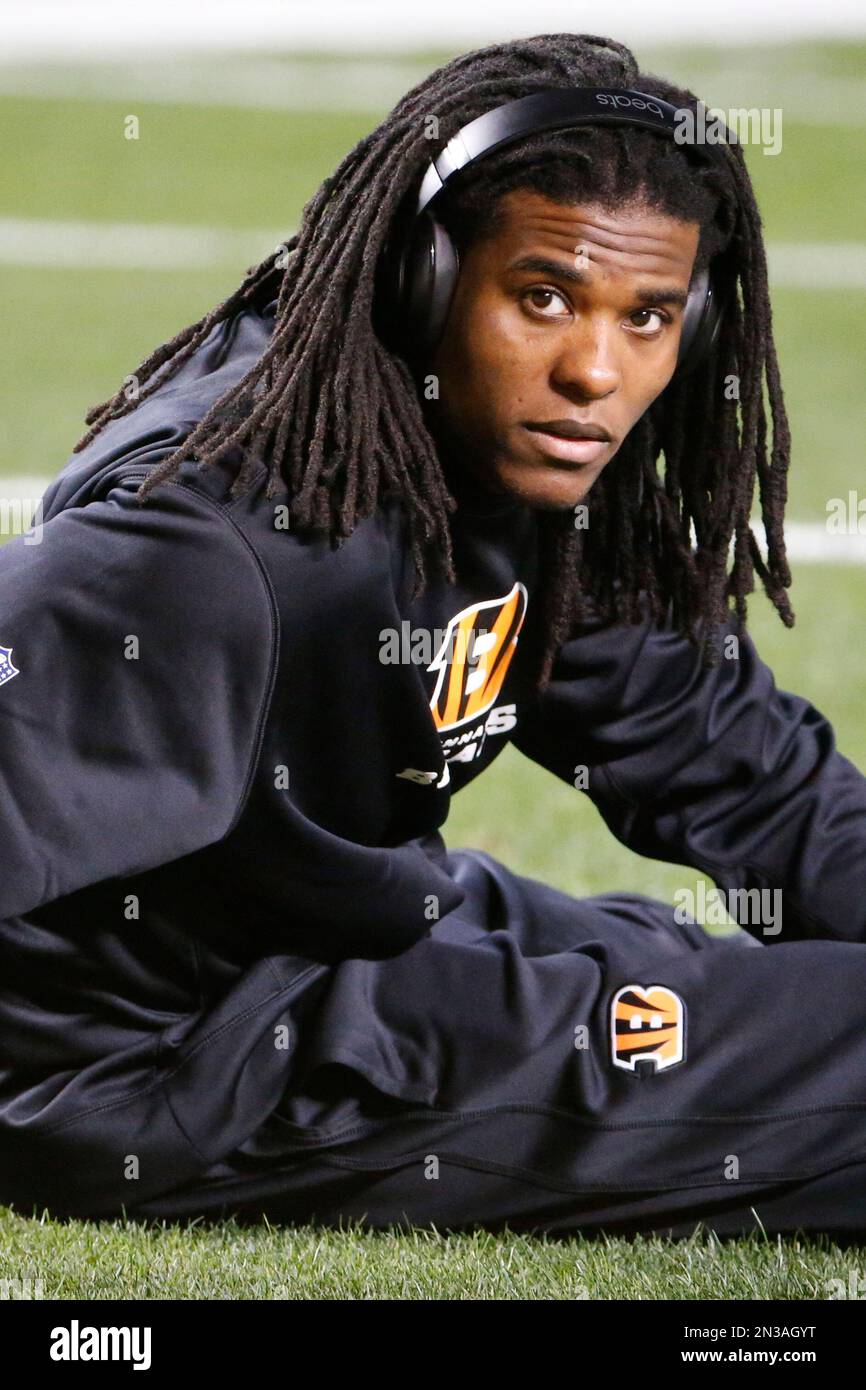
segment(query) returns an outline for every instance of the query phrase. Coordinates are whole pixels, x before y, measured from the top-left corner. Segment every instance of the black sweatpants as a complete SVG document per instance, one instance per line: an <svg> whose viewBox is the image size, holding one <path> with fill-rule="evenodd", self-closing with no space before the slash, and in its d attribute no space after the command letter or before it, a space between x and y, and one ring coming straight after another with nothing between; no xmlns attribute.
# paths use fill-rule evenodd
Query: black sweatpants
<svg viewBox="0 0 866 1390"><path fill-rule="evenodd" d="M251 1140L199 1178L127 1211L143 1217L261 1216L277 1221L472 1228L688 1235L699 1225L723 1235L755 1231L866 1232L866 944L839 941L765 942L739 930L733 938L714 937L692 922L678 922L672 907L639 895L614 893L579 899L512 872L487 853L449 851L448 870L466 890L466 901L405 954L388 961L349 960L333 968L326 988L297 1019L297 1066L281 1105Z"/></svg>

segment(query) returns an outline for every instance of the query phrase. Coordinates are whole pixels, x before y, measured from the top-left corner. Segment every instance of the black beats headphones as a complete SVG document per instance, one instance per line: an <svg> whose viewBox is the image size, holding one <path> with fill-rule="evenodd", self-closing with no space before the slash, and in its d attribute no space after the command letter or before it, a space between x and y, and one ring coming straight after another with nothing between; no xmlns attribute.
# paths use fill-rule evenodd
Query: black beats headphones
<svg viewBox="0 0 866 1390"><path fill-rule="evenodd" d="M493 150L534 133L589 124L625 124L662 132L709 160L724 161L723 146L682 141L676 107L656 97L636 91L620 89L558 88L514 100L474 119L455 134L426 170L410 224L397 233L397 247L390 243L385 249L383 275L391 320L411 355L429 357L440 340L457 280L460 262L451 237L435 216L434 206L453 178ZM733 287L733 279L722 263L694 274L683 315L677 372L688 372L713 348Z"/></svg>

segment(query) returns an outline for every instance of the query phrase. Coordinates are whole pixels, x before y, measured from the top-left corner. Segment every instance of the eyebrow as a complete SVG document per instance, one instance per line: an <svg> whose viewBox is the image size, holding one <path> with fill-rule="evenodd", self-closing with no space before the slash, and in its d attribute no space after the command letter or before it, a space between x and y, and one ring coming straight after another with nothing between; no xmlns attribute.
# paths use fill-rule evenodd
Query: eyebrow
<svg viewBox="0 0 866 1390"><path fill-rule="evenodd" d="M528 255L508 265L509 270L524 270L544 274L577 284L584 285L591 283L588 276L575 268L541 256ZM670 304L684 307L687 301L687 292L676 288L644 288L636 290L633 299L643 304Z"/></svg>

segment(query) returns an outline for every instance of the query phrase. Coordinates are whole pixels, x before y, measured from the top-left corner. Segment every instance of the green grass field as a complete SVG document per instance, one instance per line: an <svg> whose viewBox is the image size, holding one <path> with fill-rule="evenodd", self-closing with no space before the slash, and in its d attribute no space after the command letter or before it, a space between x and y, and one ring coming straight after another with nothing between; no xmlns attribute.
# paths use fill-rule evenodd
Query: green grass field
<svg viewBox="0 0 866 1390"><path fill-rule="evenodd" d="M250 256L233 268L109 269L0 263L7 346L0 362L0 475L52 476L71 453L89 406L111 394L151 349L227 295L251 262L272 248L256 234L296 226L304 204L345 152L388 109L316 112L145 102L139 99L51 96L48 84L41 95L0 95L0 119L9 137L0 178L3 218L214 227L250 233ZM46 1297L129 1298L821 1298L828 1278L846 1277L852 1258L824 1239L658 1240L551 1241L514 1236L369 1233L236 1227L146 1228L132 1224L35 1221L0 1210L0 1277L40 1277ZM771 47L746 56L722 49L641 55L652 70L669 72L725 108L727 75L734 71L755 104L785 109L784 150L775 159L749 153L770 243L820 243L831 259L834 244L861 240L865 168L862 156L862 118L827 115L813 125L790 95L814 82L826 93L864 79L866 48ZM613 840L590 803L508 748L491 770L456 799L445 834L449 844L485 848L515 868L579 895L621 887L671 901L674 889L698 882L692 870L640 859ZM863 472L860 408L866 293L815 289L781 289L774 298L777 330L794 440L789 517L798 522L824 523L827 499L860 487ZM866 566L795 564L792 597L798 625L787 632L760 592L750 601L752 634L781 686L809 697L832 719L842 751L866 771L864 610ZM140 140L123 139L123 120L132 111L141 119Z"/></svg>

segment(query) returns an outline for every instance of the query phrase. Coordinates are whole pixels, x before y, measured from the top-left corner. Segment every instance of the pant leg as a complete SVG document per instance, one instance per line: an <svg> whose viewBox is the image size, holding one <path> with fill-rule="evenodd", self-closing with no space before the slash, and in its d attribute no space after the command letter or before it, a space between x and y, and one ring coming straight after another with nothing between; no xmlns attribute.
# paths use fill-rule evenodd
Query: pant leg
<svg viewBox="0 0 866 1390"><path fill-rule="evenodd" d="M293 1220L400 1222L454 1229L475 1225L552 1230L689 1230L699 1222L718 1230L758 1229L753 1205L766 1229L866 1229L860 1181L866 1159L866 954L858 944L835 941L782 943L744 953L744 939L718 940L692 924L675 923L673 909L630 894L577 899L508 871L489 856L462 854L452 867L467 890L467 900L410 950L392 961L341 963L305 1040L303 1078L253 1140L199 1181L140 1208L141 1215L182 1216L233 1207ZM613 1002L618 994L656 989L682 1005L681 1059L624 1066Z"/></svg>
<svg viewBox="0 0 866 1390"><path fill-rule="evenodd" d="M564 1236L655 1234L669 1238L685 1238L702 1229L728 1238L764 1231L769 1235L822 1232L837 1238L862 1239L866 1226L866 1162L851 1164L811 1179L779 1184L742 1185L736 1193L725 1187L634 1192L560 1193L521 1179L446 1161L435 1178L415 1162L382 1171L344 1168L336 1155L321 1155L276 1168L264 1177L237 1169L150 1203L132 1214L162 1218L258 1221L265 1215L271 1223L314 1224L338 1229L353 1221L372 1229L434 1227L440 1231L467 1231L478 1228Z"/></svg>

